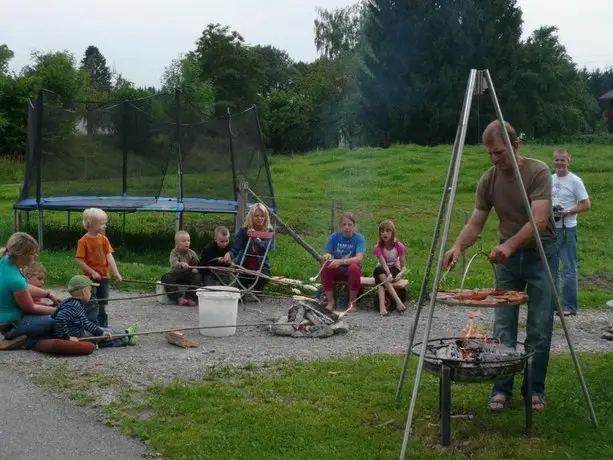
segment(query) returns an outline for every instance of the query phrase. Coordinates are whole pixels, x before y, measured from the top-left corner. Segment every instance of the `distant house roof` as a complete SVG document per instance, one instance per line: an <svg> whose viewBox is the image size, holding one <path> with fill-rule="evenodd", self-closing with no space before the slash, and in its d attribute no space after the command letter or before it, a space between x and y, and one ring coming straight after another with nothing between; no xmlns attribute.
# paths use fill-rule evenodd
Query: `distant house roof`
<svg viewBox="0 0 613 460"><path fill-rule="evenodd" d="M598 98L601 100L613 100L613 90L610 90Z"/></svg>

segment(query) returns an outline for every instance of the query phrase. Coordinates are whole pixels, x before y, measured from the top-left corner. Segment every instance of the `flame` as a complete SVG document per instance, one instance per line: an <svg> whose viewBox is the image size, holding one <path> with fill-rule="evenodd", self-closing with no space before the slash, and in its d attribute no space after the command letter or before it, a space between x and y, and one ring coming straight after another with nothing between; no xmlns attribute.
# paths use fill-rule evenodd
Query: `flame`
<svg viewBox="0 0 613 460"><path fill-rule="evenodd" d="M473 338L482 339L482 334L480 333L480 329L478 325L474 324L473 319L480 316L480 310L469 312L468 317L468 322L466 326L460 331L461 336L465 338ZM460 347L462 354L463 359L467 359L471 357L471 352L468 346L464 347Z"/></svg>
<svg viewBox="0 0 613 460"><path fill-rule="evenodd" d="M482 337L479 326L473 323L473 319L480 316L480 310L475 310L477 311L469 312L469 317L467 325L460 331L461 336L465 338L473 337L480 338Z"/></svg>
<svg viewBox="0 0 613 460"><path fill-rule="evenodd" d="M468 325L463 328L460 332L463 336L464 338L468 338L472 337L481 338L480 328L477 325L470 323Z"/></svg>

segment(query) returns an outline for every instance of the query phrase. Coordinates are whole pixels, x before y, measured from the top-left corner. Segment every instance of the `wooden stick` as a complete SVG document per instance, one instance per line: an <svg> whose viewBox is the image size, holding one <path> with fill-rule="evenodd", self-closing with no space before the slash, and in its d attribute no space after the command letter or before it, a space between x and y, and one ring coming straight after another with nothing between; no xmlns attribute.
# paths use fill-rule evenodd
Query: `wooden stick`
<svg viewBox="0 0 613 460"><path fill-rule="evenodd" d="M326 264L324 263L323 265L322 263L319 271L318 274L314 277L309 278L310 281L313 282L317 280L321 274Z"/></svg>
<svg viewBox="0 0 613 460"><path fill-rule="evenodd" d="M226 325L206 326L190 327L159 330L140 332L129 334L128 333L122 334L113 334L111 339L133 336L138 336L176 332L206 329L215 329L233 327L253 327L279 325L294 325L294 323L253 323L247 324ZM98 341L103 340L102 336L96 336L94 337L83 337L78 339L78 341Z"/></svg>
<svg viewBox="0 0 613 460"><path fill-rule="evenodd" d="M374 286L366 291L361 295L355 299L353 303L357 303L357 301L369 294L371 292L384 284L389 283L387 282L392 283L391 281L385 280Z"/></svg>

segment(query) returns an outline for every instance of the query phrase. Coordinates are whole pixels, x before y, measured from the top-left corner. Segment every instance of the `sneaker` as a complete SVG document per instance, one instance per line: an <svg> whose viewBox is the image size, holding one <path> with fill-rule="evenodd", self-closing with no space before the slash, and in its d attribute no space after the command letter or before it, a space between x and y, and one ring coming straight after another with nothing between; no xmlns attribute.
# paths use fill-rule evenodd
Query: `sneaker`
<svg viewBox="0 0 613 460"><path fill-rule="evenodd" d="M134 335L130 335L137 333L139 329L138 322L137 324L136 322L132 324L127 328L126 333L129 334L128 341L128 345L133 346L137 345L137 341L138 337Z"/></svg>
<svg viewBox="0 0 613 460"><path fill-rule="evenodd" d="M4 339L0 340L0 350L15 350L24 349L28 339L26 335L22 335L13 339Z"/></svg>

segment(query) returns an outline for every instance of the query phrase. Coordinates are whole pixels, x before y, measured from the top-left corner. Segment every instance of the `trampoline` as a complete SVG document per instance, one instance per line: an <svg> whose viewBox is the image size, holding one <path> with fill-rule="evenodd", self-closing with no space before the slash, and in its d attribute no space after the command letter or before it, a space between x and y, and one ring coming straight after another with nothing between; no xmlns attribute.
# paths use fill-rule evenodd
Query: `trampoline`
<svg viewBox="0 0 613 460"><path fill-rule="evenodd" d="M244 182L260 196L271 209L276 209L271 177L256 107L218 119L207 119L179 92L158 94L141 99L103 102L65 100L49 90L41 90L36 100L28 103L28 129L25 177L18 200L14 204L14 228L20 230L20 212L36 211L38 215L38 237L41 244L44 226L44 211L80 211L94 206L112 212L162 211L176 213L176 229L182 228L184 212L211 213L238 214L247 203L240 203L239 187Z"/></svg>

